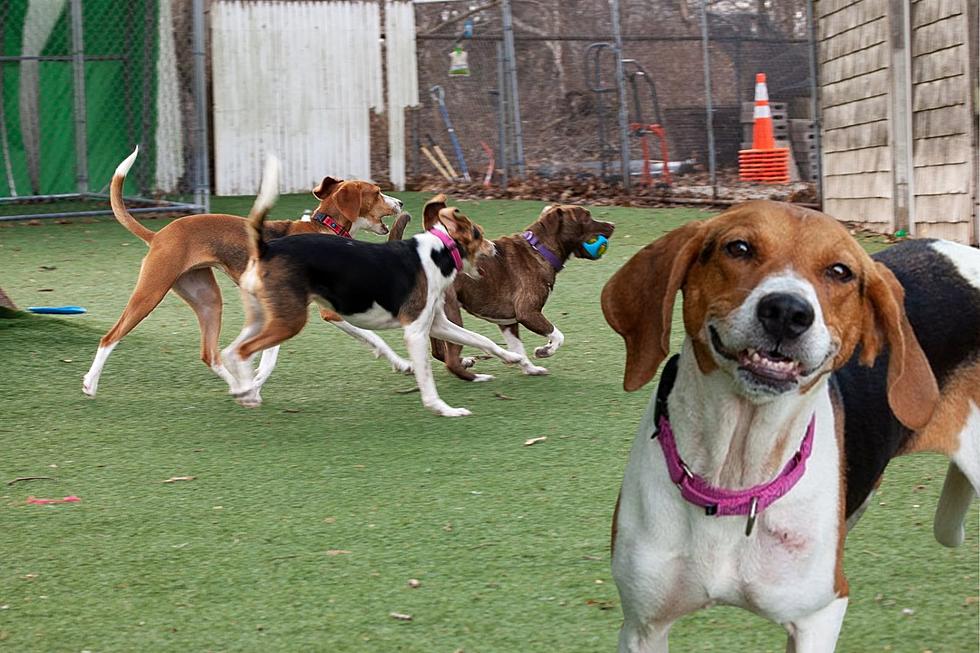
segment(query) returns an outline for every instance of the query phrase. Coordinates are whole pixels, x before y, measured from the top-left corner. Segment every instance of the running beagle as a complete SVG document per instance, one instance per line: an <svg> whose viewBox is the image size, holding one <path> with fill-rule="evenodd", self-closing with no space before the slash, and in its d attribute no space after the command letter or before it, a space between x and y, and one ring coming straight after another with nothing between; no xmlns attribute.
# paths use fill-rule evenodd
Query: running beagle
<svg viewBox="0 0 980 653"><path fill-rule="evenodd" d="M603 315L626 342L625 390L637 390L650 381L668 354L675 294L682 290L685 337L681 350L666 366L634 440L613 521L612 566L625 617L618 644L620 652L666 653L670 625L683 615L718 603L746 608L784 626L789 635L788 652L833 652L849 598L842 560L844 539L892 456L920 451L942 452L952 459L933 526L938 541L951 547L962 543L964 518L980 484L980 250L943 241L905 241L871 258L833 217L787 204L756 200L739 206L709 220L687 224L644 247L613 276L602 292Z"/></svg>
<svg viewBox="0 0 980 653"><path fill-rule="evenodd" d="M122 193L123 184L138 154L138 148L116 168L110 187L110 201L116 219L132 233L148 244L149 250L143 261L136 287L118 321L102 338L92 365L83 381L83 392L94 398L107 359L120 340L152 312L170 289L191 306L198 318L201 332L201 360L228 383L233 381L219 360L218 340L221 326L222 298L212 268L219 267L237 284L248 260L244 219L235 216L220 214L202 214L183 217L154 232L137 221L126 209ZM267 239L302 233L333 233L350 238L362 227L381 236L389 233L382 218L399 213L402 201L383 194L377 186L363 181L341 181L326 176L312 192L320 203L311 221L275 221L265 224ZM376 355L383 355L396 371L411 372L410 363L396 354L375 334L344 323L334 323L342 330L372 347ZM279 348L272 348L263 352L257 384L260 388L275 367Z"/></svg>
<svg viewBox="0 0 980 653"><path fill-rule="evenodd" d="M243 406L257 405L251 359L259 351L278 345L300 332L308 318L308 304L315 301L327 315L364 329L402 328L423 404L438 415L454 417L470 414L465 408L451 408L437 395L428 354L428 339L431 335L480 349L509 363L518 363L524 358L501 348L487 338L452 324L443 313L444 293L459 272L477 274L476 259L494 254L493 243L483 238L482 230L454 208L447 207L443 194L431 199L424 207L425 222L434 227L410 239L379 244L310 235L296 235L267 242L263 229L264 217L275 198L274 187L264 184L248 222L249 265L239 281L248 321L237 339L222 352L223 362L233 377L231 392ZM268 167L267 176L275 177L275 165Z"/></svg>

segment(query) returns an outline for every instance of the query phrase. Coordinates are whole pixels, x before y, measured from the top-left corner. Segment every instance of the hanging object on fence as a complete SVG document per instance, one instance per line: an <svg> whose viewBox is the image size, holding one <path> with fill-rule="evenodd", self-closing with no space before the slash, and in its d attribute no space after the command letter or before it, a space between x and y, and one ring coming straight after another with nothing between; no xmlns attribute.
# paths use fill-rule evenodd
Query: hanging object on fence
<svg viewBox="0 0 980 653"><path fill-rule="evenodd" d="M454 77L468 77L470 74L468 63L468 55L458 43L450 53L450 61L449 76Z"/></svg>
<svg viewBox="0 0 980 653"><path fill-rule="evenodd" d="M472 18L468 18L464 23L463 31L454 43L453 49L450 53L450 61L449 76L454 77L466 77L470 76L470 72L468 64L468 54L461 45L461 41L465 39L471 39L473 36L474 22Z"/></svg>

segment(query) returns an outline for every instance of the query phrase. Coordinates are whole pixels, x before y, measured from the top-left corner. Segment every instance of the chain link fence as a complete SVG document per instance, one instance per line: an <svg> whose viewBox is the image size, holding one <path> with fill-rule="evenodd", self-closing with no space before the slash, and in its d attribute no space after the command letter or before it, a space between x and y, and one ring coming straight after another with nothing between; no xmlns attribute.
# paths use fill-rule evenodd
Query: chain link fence
<svg viewBox="0 0 980 653"><path fill-rule="evenodd" d="M133 212L198 210L207 204L206 126L203 65L203 1L141 0L120 3L115 0L50 0L48 2L0 2L0 218L63 216L107 212L106 192L114 168L139 143L141 152L126 182L126 194L132 196Z"/></svg>
<svg viewBox="0 0 980 653"><path fill-rule="evenodd" d="M596 0L482 1L467 2L428 2L416 4L417 43L421 104L412 122L415 156L410 169L420 179L441 177L427 155L438 146L456 169L460 165L437 100L428 92L436 84L444 90L446 110L452 121L463 160L482 177L492 150L498 171L495 184L519 174L520 152L528 175L544 179L600 179L623 187L624 160L630 172L625 181L636 191L647 187L663 189L667 180L690 193L738 195L737 151L751 147L755 73L766 72L778 145L792 149L791 189L812 188L820 177L812 33L805 0L694 0L639 2ZM505 38L508 8L513 22L515 75L521 120L516 124L501 113L500 89L508 90ZM468 76L449 75L451 52L458 48L466 53Z"/></svg>
<svg viewBox="0 0 980 653"><path fill-rule="evenodd" d="M767 72L778 144L793 151L793 179L819 183L819 136L811 23L806 0L534 0L417 0L415 9L420 107L408 110L408 171L417 186L446 184L467 174L476 185L487 179L498 187L534 179L562 182L576 195L599 181L617 193L663 193L668 177L676 194L738 197L737 152L751 142L751 108L755 73ZM28 213L43 215L108 211L104 195L114 167L138 143L142 149L125 187L136 211L152 212L166 198L176 210L198 210L206 205L209 188L207 114L206 0L50 0L0 3L0 219ZM387 179L385 120L377 115L371 117L372 177Z"/></svg>

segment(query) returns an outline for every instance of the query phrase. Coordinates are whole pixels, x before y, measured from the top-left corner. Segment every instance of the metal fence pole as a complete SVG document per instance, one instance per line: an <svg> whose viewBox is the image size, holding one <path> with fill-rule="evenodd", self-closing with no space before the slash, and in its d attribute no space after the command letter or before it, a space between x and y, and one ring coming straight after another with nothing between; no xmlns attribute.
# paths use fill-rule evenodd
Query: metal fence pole
<svg viewBox="0 0 980 653"><path fill-rule="evenodd" d="M628 120L628 111L624 68L623 64L622 39L620 19L620 9L619 0L610 0L612 25L614 40L614 49L616 60L615 74L617 86L619 106L618 114L620 138L621 171L624 189L627 194L631 192L630 154Z"/></svg>
<svg viewBox="0 0 980 653"><path fill-rule="evenodd" d="M707 15L706 0L701 0L700 4L704 81L706 97L706 127L708 142L709 168L709 175L713 198L717 198L717 182L716 159L713 119L713 106L710 61L709 44L709 37Z"/></svg>
<svg viewBox="0 0 980 653"><path fill-rule="evenodd" d="M193 59L193 83L196 121L194 145L194 202L202 207L204 212L209 212L210 198L208 146L206 64L204 0L193 0L192 7L193 15L192 19L193 41L192 51Z"/></svg>
<svg viewBox="0 0 980 653"><path fill-rule="evenodd" d="M76 169L76 181L78 193L88 193L89 187L87 147L87 129L84 46L82 4L81 0L71 0L70 12L72 47L73 89Z"/></svg>
<svg viewBox="0 0 980 653"><path fill-rule="evenodd" d="M811 115L813 120L814 140L816 151L815 165L817 198L822 207L823 197L822 156L822 125L820 105L820 88L818 76L817 60L818 56L817 47L817 34L813 2L806 2L806 9L809 46L808 51L809 59L810 93Z"/></svg>
<svg viewBox="0 0 980 653"><path fill-rule="evenodd" d="M503 43L498 41L496 45L497 59L497 76L498 80L497 107L499 154L499 162L498 167L502 172L501 183L504 188L508 187L510 165L509 161L507 119L508 112L507 81L505 70L505 59Z"/></svg>
<svg viewBox="0 0 980 653"><path fill-rule="evenodd" d="M501 0L501 10L503 29L505 68L509 81L509 98L513 127L514 148L518 177L525 177L525 163L523 139L523 129L521 120L515 48L510 0Z"/></svg>

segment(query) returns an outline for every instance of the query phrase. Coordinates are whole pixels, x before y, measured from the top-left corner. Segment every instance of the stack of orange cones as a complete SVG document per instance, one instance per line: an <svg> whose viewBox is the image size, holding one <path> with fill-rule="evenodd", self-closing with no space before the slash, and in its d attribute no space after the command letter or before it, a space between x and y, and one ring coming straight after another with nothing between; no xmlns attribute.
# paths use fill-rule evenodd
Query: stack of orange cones
<svg viewBox="0 0 980 653"><path fill-rule="evenodd" d="M790 163L788 148L776 148L775 143L771 111L769 104L765 73L757 73L756 80L753 137L752 149L739 151L740 180L747 181L773 183L788 183L790 179L789 167Z"/></svg>

